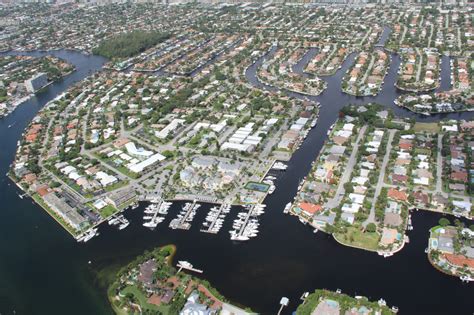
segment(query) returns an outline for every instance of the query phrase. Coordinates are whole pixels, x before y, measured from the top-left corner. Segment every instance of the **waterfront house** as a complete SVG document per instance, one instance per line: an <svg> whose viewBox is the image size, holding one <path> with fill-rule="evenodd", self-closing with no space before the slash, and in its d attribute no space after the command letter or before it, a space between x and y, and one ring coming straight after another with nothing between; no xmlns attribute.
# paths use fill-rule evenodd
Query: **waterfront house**
<svg viewBox="0 0 474 315"><path fill-rule="evenodd" d="M396 201L401 201L406 202L408 199L408 197L406 193L397 189L393 188L392 188L388 190L388 195L387 193L388 198L390 198Z"/></svg>

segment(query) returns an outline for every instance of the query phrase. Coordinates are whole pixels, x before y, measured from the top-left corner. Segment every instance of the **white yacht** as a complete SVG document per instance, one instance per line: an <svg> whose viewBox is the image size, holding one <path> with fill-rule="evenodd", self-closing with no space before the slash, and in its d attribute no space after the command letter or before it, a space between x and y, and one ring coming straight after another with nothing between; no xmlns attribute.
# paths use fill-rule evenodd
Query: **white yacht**
<svg viewBox="0 0 474 315"><path fill-rule="evenodd" d="M474 280L474 278L473 278L469 276L463 275L464 276L460 276L460 280L464 282L473 282Z"/></svg>
<svg viewBox="0 0 474 315"><path fill-rule="evenodd" d="M119 230L122 230L126 228L130 223L127 221L123 223L119 226Z"/></svg>

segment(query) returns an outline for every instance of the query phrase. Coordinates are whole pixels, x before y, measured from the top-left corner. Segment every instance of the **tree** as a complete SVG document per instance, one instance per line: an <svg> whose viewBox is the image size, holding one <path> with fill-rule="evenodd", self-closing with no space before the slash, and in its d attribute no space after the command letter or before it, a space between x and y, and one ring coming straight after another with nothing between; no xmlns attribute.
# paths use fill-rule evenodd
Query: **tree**
<svg viewBox="0 0 474 315"><path fill-rule="evenodd" d="M376 232L377 227L376 226L374 223L369 223L366 228L366 231L370 233L372 233Z"/></svg>
<svg viewBox="0 0 474 315"><path fill-rule="evenodd" d="M346 193L353 193L354 189L353 191L353 187L352 183L348 182L344 184L344 188Z"/></svg>
<svg viewBox="0 0 474 315"><path fill-rule="evenodd" d="M446 218L442 218L439 220L439 224L444 227L449 225L450 223L450 221Z"/></svg>

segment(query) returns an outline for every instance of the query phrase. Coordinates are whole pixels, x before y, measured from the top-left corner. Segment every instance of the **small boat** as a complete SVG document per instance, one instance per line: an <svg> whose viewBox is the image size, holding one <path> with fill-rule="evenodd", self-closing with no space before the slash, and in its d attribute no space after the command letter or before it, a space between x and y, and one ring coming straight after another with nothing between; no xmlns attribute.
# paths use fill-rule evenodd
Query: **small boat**
<svg viewBox="0 0 474 315"><path fill-rule="evenodd" d="M285 207L283 212L286 214L288 213L291 208L292 204L290 201L289 203L287 203Z"/></svg>
<svg viewBox="0 0 474 315"><path fill-rule="evenodd" d="M143 226L150 228L154 228L156 227L158 223L153 221L151 221L143 223Z"/></svg>
<svg viewBox="0 0 474 315"><path fill-rule="evenodd" d="M463 275L465 276L460 276L460 280L463 282L468 282L466 283L474 281L474 278L473 278L469 276Z"/></svg>
<svg viewBox="0 0 474 315"><path fill-rule="evenodd" d="M276 187L273 185L271 185L268 191L268 194L273 194L274 190L275 192Z"/></svg>
<svg viewBox="0 0 474 315"><path fill-rule="evenodd" d="M128 221L123 223L119 226L119 230L122 230L126 228L130 224Z"/></svg>
<svg viewBox="0 0 474 315"><path fill-rule="evenodd" d="M117 218L111 218L110 220L109 218L108 224L110 225L114 225L118 223L119 222Z"/></svg>

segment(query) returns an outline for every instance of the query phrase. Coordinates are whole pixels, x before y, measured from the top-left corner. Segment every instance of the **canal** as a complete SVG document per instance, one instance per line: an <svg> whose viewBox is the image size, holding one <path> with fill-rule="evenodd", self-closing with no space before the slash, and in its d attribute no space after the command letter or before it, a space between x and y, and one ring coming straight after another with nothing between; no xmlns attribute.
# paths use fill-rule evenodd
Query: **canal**
<svg viewBox="0 0 474 315"><path fill-rule="evenodd" d="M174 204L165 221L154 232L142 227L143 206L125 213L132 225L121 231L107 225L101 226L99 236L85 244L79 244L42 210L29 199L19 199L19 189L4 176L14 157L16 144L26 126L42 106L76 82L102 67L104 59L71 51L56 51L51 53L74 63L79 71L52 85L44 92L22 105L5 119L0 120L0 193L0 280L0 314L111 314L104 288L99 285L96 274L109 267L125 264L145 250L169 243L175 243L178 249L176 260L186 259L205 272L202 276L211 282L220 292L231 300L265 314L275 314L279 307L278 302L283 295L289 297L291 304L284 311L289 314L298 305L301 293L319 288L339 289L350 295L363 295L375 300L385 298L388 304L398 306L403 314L471 314L474 309L473 287L437 271L431 267L424 252L427 242L429 228L436 224L441 215L416 211L413 215L414 230L409 232L410 241L401 252L390 258L384 258L376 254L341 246L325 233L314 233L295 218L283 214L284 205L293 199L299 182L309 171L312 162L320 150L326 137L326 131L335 121L341 108L348 104L362 105L371 102L378 102L403 117L412 117L424 121L434 121L444 118L462 119L471 118L472 114L455 114L427 117L416 115L394 105L393 101L399 93L394 86L400 59L395 53L381 93L374 97L354 97L340 92L341 79L354 60L355 54L349 56L335 75L323 78L329 86L320 96L310 98L321 103L321 112L319 122L293 157L286 172L279 174L276 184L278 189L266 199L267 211L262 217L259 237L243 244L230 241L228 231L236 214L236 208L229 214L220 233L215 235L198 232L210 205L203 205L199 210L189 231L168 229L168 223L179 211L180 204ZM256 78L256 70L264 58L271 58L272 52L247 69L246 75L251 84L265 88ZM444 80L449 80L449 67L444 66L443 58L442 87L449 86ZM300 73L314 51L310 51L295 69ZM295 97L303 97L295 93L289 93Z"/></svg>

